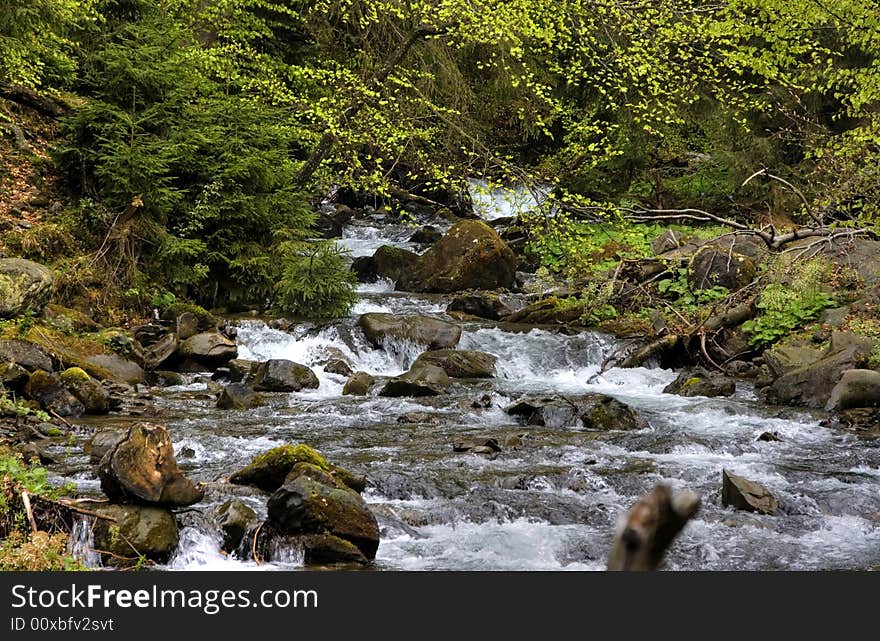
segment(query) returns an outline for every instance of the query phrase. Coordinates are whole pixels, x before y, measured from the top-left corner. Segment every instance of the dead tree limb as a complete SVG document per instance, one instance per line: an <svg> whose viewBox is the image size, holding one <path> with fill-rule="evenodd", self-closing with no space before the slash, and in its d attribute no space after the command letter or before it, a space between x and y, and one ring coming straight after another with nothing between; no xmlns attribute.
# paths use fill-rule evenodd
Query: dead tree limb
<svg viewBox="0 0 880 641"><path fill-rule="evenodd" d="M69 111L67 107L55 100L26 87L20 86L14 86L0 83L0 97L4 98L12 102L26 106L44 115L58 117L63 115Z"/></svg>
<svg viewBox="0 0 880 641"><path fill-rule="evenodd" d="M621 368L628 368L639 367L649 360L656 357L659 358L676 348L680 345L681 337L677 335L670 334L648 344L638 349L634 352L626 356L617 366Z"/></svg>
<svg viewBox="0 0 880 641"><path fill-rule="evenodd" d="M21 497L23 505L25 509L28 520L31 526L33 532L37 532L38 528L35 519L33 510L30 499L29 494L25 489L21 493Z"/></svg>
<svg viewBox="0 0 880 641"><path fill-rule="evenodd" d="M788 181L778 176L771 174L765 169L761 169L750 176L741 184L740 188L744 187L745 185L757 176L764 176L772 180L779 182L788 188L800 198L807 214L817 225L822 226L824 221L813 213L805 196L798 188Z"/></svg>
<svg viewBox="0 0 880 641"><path fill-rule="evenodd" d="M655 571L661 564L667 550L686 524L698 511L701 498L691 491L684 491L674 495L669 487L661 484L656 486L651 492L640 499L621 520L609 557L607 567L608 571Z"/></svg>

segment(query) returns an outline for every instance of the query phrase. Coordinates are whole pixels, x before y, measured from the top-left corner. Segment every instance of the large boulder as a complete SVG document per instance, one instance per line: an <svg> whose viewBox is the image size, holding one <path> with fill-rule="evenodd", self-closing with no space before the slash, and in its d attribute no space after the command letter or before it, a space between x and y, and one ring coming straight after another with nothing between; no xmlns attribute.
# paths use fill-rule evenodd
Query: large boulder
<svg viewBox="0 0 880 641"><path fill-rule="evenodd" d="M150 560L162 563L167 561L177 547L179 540L178 526L174 516L169 510L158 507L110 504L96 506L93 510L103 517L95 519L92 529L94 548L101 551L102 560L105 564L117 566L132 566L137 564L140 555Z"/></svg>
<svg viewBox="0 0 880 641"><path fill-rule="evenodd" d="M432 365L443 369L450 378L491 378L495 372L496 356L483 352L471 350L435 350L422 353L413 364L413 368L422 365Z"/></svg>
<svg viewBox="0 0 880 641"><path fill-rule="evenodd" d="M172 506L188 506L203 499L204 489L197 487L180 471L174 456L173 445L169 434L163 426L146 423L138 423L130 427L113 447L106 452L97 467L96 472L101 482L102 489L113 501Z"/></svg>
<svg viewBox="0 0 880 641"><path fill-rule="evenodd" d="M774 514L778 508L778 502L768 489L759 483L751 481L736 475L724 469L722 474L723 478L722 495L722 505L735 507L737 509L764 514Z"/></svg>
<svg viewBox="0 0 880 641"><path fill-rule="evenodd" d="M342 395L367 396L375 382L375 378L367 372L359 371L353 374L346 382L342 391Z"/></svg>
<svg viewBox="0 0 880 641"><path fill-rule="evenodd" d="M263 397L246 384L238 382L229 384L225 386L218 397L217 406L220 409L233 410L242 410L255 408L264 404Z"/></svg>
<svg viewBox="0 0 880 641"><path fill-rule="evenodd" d="M778 346L765 351L763 355L764 360L773 375L778 378L790 372L814 363L823 357L823 350L814 348L795 345L791 346Z"/></svg>
<svg viewBox="0 0 880 641"><path fill-rule="evenodd" d="M513 284L518 260L515 254L493 229L482 221L466 220L453 225L447 234L419 258L415 268L402 273L396 283L396 288L403 291L448 293L470 289L487 289L510 288Z"/></svg>
<svg viewBox="0 0 880 641"><path fill-rule="evenodd" d="M43 409L63 417L78 417L86 411L83 403L67 390L58 375L41 370L37 370L31 374L24 390L25 394L28 398L39 402Z"/></svg>
<svg viewBox="0 0 880 641"><path fill-rule="evenodd" d="M266 492L273 492L283 484L293 468L300 463L308 463L339 479L342 483L358 492L365 488L365 479L340 467L329 464L323 456L311 447L300 444L276 447L256 457L244 468L231 475L229 481L234 484L254 486Z"/></svg>
<svg viewBox="0 0 880 641"><path fill-rule="evenodd" d="M0 258L0 318L11 318L30 313L39 314L48 302L51 295L54 281L51 271L46 267L35 262L20 258Z"/></svg>
<svg viewBox="0 0 880 641"><path fill-rule="evenodd" d="M13 339L7 340L0 340L0 361L4 361L14 363L31 372L38 370L43 370L49 372L53 371L53 365L51 357L44 351L40 348L33 344L22 340Z"/></svg>
<svg viewBox="0 0 880 641"><path fill-rule="evenodd" d="M710 245L701 248L692 258L688 272L689 284L693 290L701 290L719 286L724 287L732 291L738 290L748 284L755 278L757 271L755 262L752 258L730 249Z"/></svg>
<svg viewBox="0 0 880 641"><path fill-rule="evenodd" d="M60 379L65 388L83 404L86 414L105 414L110 410L109 394L105 388L80 368L74 367L66 370L60 375Z"/></svg>
<svg viewBox="0 0 880 641"><path fill-rule="evenodd" d="M272 359L257 365L248 381L256 391L283 392L295 392L304 389L315 389L319 387L319 380L312 370L306 366L286 359Z"/></svg>
<svg viewBox="0 0 880 641"><path fill-rule="evenodd" d="M273 493L268 502L268 521L279 531L285 534L329 534L351 543L368 559L374 559L379 543L379 531L376 519L362 498L354 491L324 484L303 475L282 486Z"/></svg>
<svg viewBox="0 0 880 641"><path fill-rule="evenodd" d="M828 403L833 388L839 381L844 371L862 367L871 355L873 344L870 338L847 332L834 332L827 350L819 360L787 372L778 378L768 387L761 392L767 402L816 408L822 408Z"/></svg>
<svg viewBox="0 0 880 641"><path fill-rule="evenodd" d="M880 407L880 372L867 369L851 369L843 372L840 380L832 390L825 408L827 410L844 410L854 408Z"/></svg>
<svg viewBox="0 0 880 641"><path fill-rule="evenodd" d="M447 313L457 313L492 320L496 320L513 313L513 309L502 301L497 294L489 292L461 294L451 301L447 307Z"/></svg>
<svg viewBox="0 0 880 641"><path fill-rule="evenodd" d="M729 396L733 395L736 389L735 381L721 374L710 372L702 368L693 368L681 372L675 380L664 388L662 392L687 397L694 397L699 396L710 397Z"/></svg>
<svg viewBox="0 0 880 641"><path fill-rule="evenodd" d="M217 331L210 331L197 334L181 342L177 351L182 357L190 359L207 366L216 367L224 364L237 357L236 343Z"/></svg>
<svg viewBox="0 0 880 641"><path fill-rule="evenodd" d="M586 429L607 431L608 430L627 430L642 429L647 426L647 422L627 405L610 396L599 394L590 394L572 399L577 408L580 419Z"/></svg>
<svg viewBox="0 0 880 641"><path fill-rule="evenodd" d="M409 342L424 346L430 350L454 348L459 342L462 330L459 325L431 317L418 315L400 315L384 313L369 313L361 315L358 324L363 331L367 339L376 347L384 347L389 339Z"/></svg>
<svg viewBox="0 0 880 641"><path fill-rule="evenodd" d="M579 415L576 406L570 401L560 396L527 396L517 400L504 408L504 413L521 418L526 425L544 426L550 428L570 427L579 425Z"/></svg>
<svg viewBox="0 0 880 641"><path fill-rule="evenodd" d="M446 392L450 384L450 378L442 368L429 364L414 364L409 371L388 381L379 392L379 396L394 397L411 397L436 396Z"/></svg>

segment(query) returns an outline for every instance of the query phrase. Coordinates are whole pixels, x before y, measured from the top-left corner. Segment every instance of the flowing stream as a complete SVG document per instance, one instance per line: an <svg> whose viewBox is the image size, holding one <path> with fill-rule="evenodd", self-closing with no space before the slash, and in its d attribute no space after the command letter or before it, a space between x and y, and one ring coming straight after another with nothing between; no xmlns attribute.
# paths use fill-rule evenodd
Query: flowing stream
<svg viewBox="0 0 880 641"><path fill-rule="evenodd" d="M314 365L327 346L342 350L355 369L386 377L402 373L420 353L418 346L394 342L382 350L371 348L355 325L358 314L370 311L429 314L443 318L448 297L394 292L392 283L381 282L360 287L360 300L351 319L323 325L303 324L283 333L255 320L242 322L238 336L240 359L287 358L313 367L320 380L319 389L291 394L272 406L242 412L217 410L208 375L191 375L188 385L152 390L174 441L180 465L193 480L216 481L245 465L255 455L277 445L302 442L314 446L332 462L366 474L370 482L365 497L380 521L381 539L375 566L389 570L603 570L619 516L659 481L700 493L703 507L679 537L666 558L669 569L742 570L868 569L880 565L880 444L821 427L816 416L789 408L770 408L757 403L749 384L741 384L735 396L727 399L685 398L661 393L676 373L660 369L613 369L597 376L601 362L616 346L613 338L590 332L568 334L466 321L459 348L487 351L498 357L496 377L479 381L456 382L448 395L420 399L341 396L344 378ZM593 432L578 428L554 429L520 425L500 409L526 392L574 394L597 392L611 395L639 410L650 426L631 432ZM273 569L302 567L301 552L289 549L281 562L261 565L221 555L210 520L191 513L184 514L180 548L168 565L170 569ZM722 467L768 486L781 504L776 516L760 516L720 506ZM409 247L401 227L348 227L341 244L366 256L383 243ZM453 441L476 435L492 437L506 446L496 458L452 452ZM415 411L434 415L420 424L400 423L397 418ZM211 491L201 507L205 513L227 497ZM96 489L98 483L84 471L77 480L82 489ZM265 513L265 499L244 496L254 508ZM777 432L779 442L758 441L763 432ZM484 217L495 218L509 205L505 200Z"/></svg>

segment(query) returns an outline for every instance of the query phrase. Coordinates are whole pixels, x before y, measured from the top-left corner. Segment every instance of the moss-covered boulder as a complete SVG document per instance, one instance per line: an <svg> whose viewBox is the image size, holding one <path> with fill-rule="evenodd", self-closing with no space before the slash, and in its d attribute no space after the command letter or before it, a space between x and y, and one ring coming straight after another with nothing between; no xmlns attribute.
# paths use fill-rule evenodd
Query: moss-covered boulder
<svg viewBox="0 0 880 641"><path fill-rule="evenodd" d="M553 297L549 297L528 305L524 308L503 317L502 320L506 322L534 325L550 325L574 323L580 319L584 312L584 304L568 302L570 300Z"/></svg>
<svg viewBox="0 0 880 641"><path fill-rule="evenodd" d="M29 313L38 314L48 302L52 292L54 280L51 270L44 266L29 260L18 258L0 258L0 318L11 318Z"/></svg>
<svg viewBox="0 0 880 641"><path fill-rule="evenodd" d="M734 394L736 387L735 381L721 374L708 371L702 368L693 368L681 372L674 381L663 389L664 393L674 394L685 397L695 397L700 396L709 397L730 396Z"/></svg>
<svg viewBox="0 0 880 641"><path fill-rule="evenodd" d="M25 386L24 391L27 398L37 401L43 409L63 417L76 417L84 413L85 408L82 402L67 390L58 375L41 370L38 370L30 374L29 379Z"/></svg>
<svg viewBox="0 0 880 641"><path fill-rule="evenodd" d="M258 365L247 382L257 391L280 392L295 392L305 389L315 389L319 387L319 380L312 370L307 366L284 359L271 359Z"/></svg>
<svg viewBox="0 0 880 641"><path fill-rule="evenodd" d="M369 394L372 387L375 383L375 378L367 372L359 371L351 375L343 387L342 395L346 395L365 396Z"/></svg>
<svg viewBox="0 0 880 641"><path fill-rule="evenodd" d="M109 410L109 395L106 389L79 367L74 367L66 370L59 376L65 388L83 404L86 414L106 414Z"/></svg>
<svg viewBox="0 0 880 641"><path fill-rule="evenodd" d="M386 278L397 282L403 279L407 273L413 270L419 262L419 255L402 248L391 246L381 246L374 253L372 257L372 269L377 277Z"/></svg>
<svg viewBox="0 0 880 641"><path fill-rule="evenodd" d="M511 287L514 280L518 259L511 249L489 225L477 220L467 220L455 224L445 235L424 254L419 257L415 267L404 272L396 282L396 289L407 291L444 293L475 289L491 290Z"/></svg>
<svg viewBox="0 0 880 641"><path fill-rule="evenodd" d="M95 519L93 529L94 548L102 552L102 562L107 565L127 567L137 565L140 555L150 560L162 563L169 559L177 547L179 540L179 531L175 517L169 510L158 507L110 504L96 507L95 511L103 517Z"/></svg>
<svg viewBox="0 0 880 641"><path fill-rule="evenodd" d="M422 353L415 361L413 367L421 365L432 365L443 369L448 376L454 378L489 378L494 375L497 357L488 353L472 350L435 350Z"/></svg>
<svg viewBox="0 0 880 641"><path fill-rule="evenodd" d="M362 498L353 490L330 486L303 475L283 485L274 492L268 502L268 520L280 533L296 535L317 535L328 534L353 544L368 559L374 559L379 543L379 531L376 519Z"/></svg>
<svg viewBox="0 0 880 641"><path fill-rule="evenodd" d="M337 478L349 487L358 492L363 491L365 484L362 478L342 468L332 465L317 451L305 444L279 446L254 458L249 465L230 476L229 481L234 484L251 485L267 492L273 492L284 483L287 476L297 463L307 463Z"/></svg>
<svg viewBox="0 0 880 641"><path fill-rule="evenodd" d="M173 444L167 430L163 426L149 423L138 423L128 428L121 438L106 452L96 469L103 490L113 501L170 506L187 506L202 500L205 489L196 486L180 471L174 456Z"/></svg>
<svg viewBox="0 0 880 641"><path fill-rule="evenodd" d="M384 313L367 313L360 316L358 323L367 339L375 346L379 348L385 347L389 341L401 341L422 345L431 350L454 348L460 340L462 331L459 325L428 316L416 315L404 315Z"/></svg>

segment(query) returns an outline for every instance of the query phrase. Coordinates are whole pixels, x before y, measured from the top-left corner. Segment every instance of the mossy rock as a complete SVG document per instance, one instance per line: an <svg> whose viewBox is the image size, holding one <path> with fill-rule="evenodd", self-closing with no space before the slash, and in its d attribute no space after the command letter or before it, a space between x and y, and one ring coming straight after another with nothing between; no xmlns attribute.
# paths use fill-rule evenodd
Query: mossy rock
<svg viewBox="0 0 880 641"><path fill-rule="evenodd" d="M341 481L344 485L358 493L365 489L366 479L343 468L332 465L317 451L305 444L279 446L254 458L252 462L244 468L230 476L229 481L234 484L254 486L266 492L273 492L279 488L297 464L307 464Z"/></svg>
<svg viewBox="0 0 880 641"><path fill-rule="evenodd" d="M173 514L166 508L111 504L95 508L96 512L112 520L96 519L93 527L94 547L103 552L102 559L106 564L125 567L136 565L139 561L139 555L157 562L164 562L168 560L178 545L179 537L178 525Z"/></svg>
<svg viewBox="0 0 880 641"><path fill-rule="evenodd" d="M171 321L176 321L178 317L187 312L195 315L198 321L198 329L205 331L214 328L218 325L218 319L212 314L201 306L191 303L177 302L167 307L162 314L163 319Z"/></svg>
<svg viewBox="0 0 880 641"><path fill-rule="evenodd" d="M79 367L73 367L64 371L60 376L62 383L66 389L82 403L85 408L86 413L95 414L103 414L109 412L109 394L98 381L94 380L89 374Z"/></svg>
<svg viewBox="0 0 880 641"><path fill-rule="evenodd" d="M41 370L37 370L31 374L24 390L27 397L32 400L38 401L43 409L63 417L71 416L76 417L84 413L85 407L81 401L67 390L58 375Z"/></svg>

